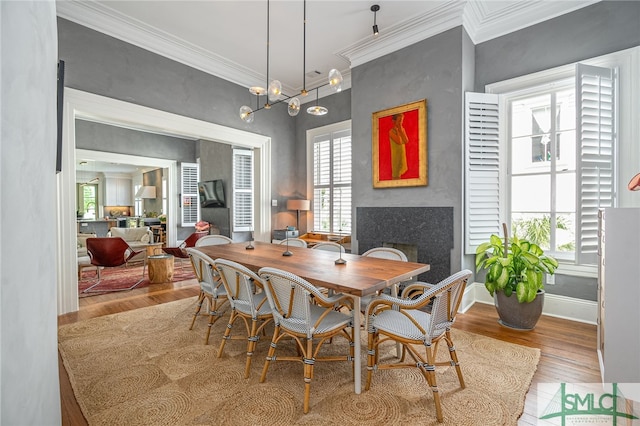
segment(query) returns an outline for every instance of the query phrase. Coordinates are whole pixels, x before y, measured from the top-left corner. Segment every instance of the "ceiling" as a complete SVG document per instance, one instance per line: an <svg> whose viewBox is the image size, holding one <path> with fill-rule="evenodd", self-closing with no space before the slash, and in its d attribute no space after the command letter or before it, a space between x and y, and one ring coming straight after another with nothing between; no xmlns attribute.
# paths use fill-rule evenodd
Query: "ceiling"
<svg viewBox="0 0 640 426"><path fill-rule="evenodd" d="M280 79L285 95L295 95L305 86L308 90L324 84L329 70L336 67L345 77L343 88L350 88L350 69L361 64L449 29L463 25L474 43L479 43L592 4L599 0L493 1L484 0L462 1L351 0L347 1L312 0L306 1L306 76L303 80L303 0L271 0L269 8L269 79ZM243 86L267 86L267 0L205 1L119 1L57 0L57 15ZM376 19L381 34L374 37L372 33L374 14L370 9L374 3L380 6Z"/></svg>

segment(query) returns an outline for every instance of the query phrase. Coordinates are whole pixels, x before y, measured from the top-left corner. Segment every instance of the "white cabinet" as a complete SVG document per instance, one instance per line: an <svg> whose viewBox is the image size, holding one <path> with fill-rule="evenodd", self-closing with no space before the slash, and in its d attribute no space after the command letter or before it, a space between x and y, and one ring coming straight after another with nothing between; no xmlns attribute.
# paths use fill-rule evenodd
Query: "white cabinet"
<svg viewBox="0 0 640 426"><path fill-rule="evenodd" d="M607 208L600 212L599 230L600 242L599 246L598 311L598 353L603 383L640 383L640 208Z"/></svg>
<svg viewBox="0 0 640 426"><path fill-rule="evenodd" d="M105 181L105 206L133 206L132 197L132 180L124 178L107 178Z"/></svg>

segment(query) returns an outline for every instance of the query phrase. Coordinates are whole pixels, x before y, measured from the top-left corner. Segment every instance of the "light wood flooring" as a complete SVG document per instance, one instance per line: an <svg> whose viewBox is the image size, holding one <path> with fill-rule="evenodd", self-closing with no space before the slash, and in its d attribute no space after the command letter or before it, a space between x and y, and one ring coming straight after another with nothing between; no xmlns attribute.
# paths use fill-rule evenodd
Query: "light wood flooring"
<svg viewBox="0 0 640 426"><path fill-rule="evenodd" d="M596 350L596 326L551 317L543 316L533 331L526 332L509 329L498 324L495 308L491 305L477 303L468 311L458 316L454 327L501 340L526 346L539 348L541 352L541 359L525 402L525 409L518 425L533 425L537 424L536 403L536 383L592 383L601 381ZM125 292L119 292L80 299L80 308L78 312L63 315L58 318L59 325L67 324L91 318L168 302L198 295L198 287L195 280L180 283L160 284ZM77 403L63 365L59 357L62 416L62 424L78 426L87 424Z"/></svg>

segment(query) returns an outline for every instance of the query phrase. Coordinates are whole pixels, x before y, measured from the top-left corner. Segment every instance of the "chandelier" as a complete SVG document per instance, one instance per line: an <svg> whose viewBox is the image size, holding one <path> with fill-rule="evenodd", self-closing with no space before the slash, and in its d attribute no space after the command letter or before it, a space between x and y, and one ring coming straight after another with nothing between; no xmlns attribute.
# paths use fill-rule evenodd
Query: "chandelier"
<svg viewBox="0 0 640 426"><path fill-rule="evenodd" d="M255 112L265 109L269 109L274 105L284 102L287 102L287 109L290 116L296 116L300 111L300 100L298 96L306 97L309 93L306 88L306 0L303 3L303 89L296 95L287 95L282 92L282 85L280 81L275 79L270 81L269 74L270 18L269 20L270 5L270 1L267 0L267 88L256 86L249 88L250 93L256 96L256 108L254 109L246 105L242 106L239 111L240 118L247 123L253 122ZM310 90L316 90L316 104L306 109L308 114L320 116L327 113L328 109L322 106L318 105L318 89L328 85L336 92L340 92L343 78L340 72L336 69L331 69L328 74L328 81ZM266 103L260 107L260 96L267 96Z"/></svg>

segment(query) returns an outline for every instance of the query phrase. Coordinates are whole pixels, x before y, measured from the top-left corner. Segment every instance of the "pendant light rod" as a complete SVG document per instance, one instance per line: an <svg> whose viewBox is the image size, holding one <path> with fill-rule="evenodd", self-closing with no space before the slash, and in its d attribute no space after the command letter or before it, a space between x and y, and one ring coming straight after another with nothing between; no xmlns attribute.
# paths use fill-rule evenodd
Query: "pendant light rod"
<svg viewBox="0 0 640 426"><path fill-rule="evenodd" d="M306 0L304 0L303 5L303 88L301 92L302 97L307 95L306 87Z"/></svg>
<svg viewBox="0 0 640 426"><path fill-rule="evenodd" d="M265 87L268 91L269 85L269 67L270 63L269 59L270 55L270 0L267 0L267 56L266 61L267 65L266 80L266 85ZM269 103L269 99L267 95L266 105L265 103L265 108L270 109Z"/></svg>

